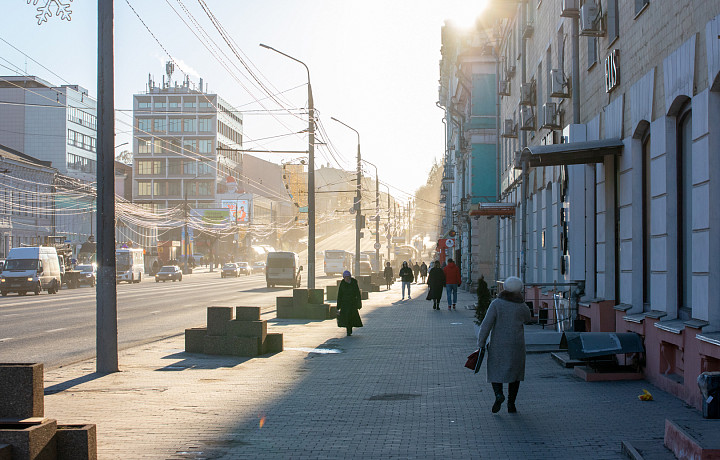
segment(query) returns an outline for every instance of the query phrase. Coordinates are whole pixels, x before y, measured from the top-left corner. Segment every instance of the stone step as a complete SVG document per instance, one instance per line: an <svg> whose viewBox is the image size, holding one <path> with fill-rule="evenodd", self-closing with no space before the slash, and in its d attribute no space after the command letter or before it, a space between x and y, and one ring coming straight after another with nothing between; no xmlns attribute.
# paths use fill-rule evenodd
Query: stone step
<svg viewBox="0 0 720 460"><path fill-rule="evenodd" d="M570 358L568 352L564 351L559 352L552 352L551 357L561 365L566 368L573 368L573 367L586 364L586 362L579 360L575 360Z"/></svg>
<svg viewBox="0 0 720 460"><path fill-rule="evenodd" d="M657 439L655 440L644 440L622 441L622 453L628 458L634 460L676 460L676 458L672 451L671 451L664 446L662 440Z"/></svg>
<svg viewBox="0 0 720 460"><path fill-rule="evenodd" d="M720 459L720 419L716 420L702 419L684 419L674 420L666 419L664 443L678 458L709 459Z"/></svg>

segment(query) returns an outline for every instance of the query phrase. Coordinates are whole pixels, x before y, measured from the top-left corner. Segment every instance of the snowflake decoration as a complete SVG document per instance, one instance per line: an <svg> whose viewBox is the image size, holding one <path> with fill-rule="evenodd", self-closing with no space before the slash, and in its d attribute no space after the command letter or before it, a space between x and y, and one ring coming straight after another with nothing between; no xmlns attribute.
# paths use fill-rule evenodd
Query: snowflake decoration
<svg viewBox="0 0 720 460"><path fill-rule="evenodd" d="M71 21L71 16L72 12L70 8L70 3L74 0L44 0L44 5L38 6L37 9L38 13L36 17L38 20L38 25L41 25L54 15L59 16L61 20ZM32 3L34 6L38 5L40 0L26 0L28 4ZM53 7L55 7L55 12L53 15Z"/></svg>

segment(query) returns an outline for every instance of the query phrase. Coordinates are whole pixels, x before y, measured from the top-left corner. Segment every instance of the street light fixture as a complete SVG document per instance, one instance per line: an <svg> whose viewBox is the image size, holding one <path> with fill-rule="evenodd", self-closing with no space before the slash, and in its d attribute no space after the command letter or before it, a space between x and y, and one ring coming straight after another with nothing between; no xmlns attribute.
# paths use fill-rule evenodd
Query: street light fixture
<svg viewBox="0 0 720 460"><path fill-rule="evenodd" d="M354 271L357 277L360 271L360 233L362 220L361 211L361 161L360 136L358 131L345 123L331 116L332 120L341 124L356 133L357 137L357 174L356 197L354 208L356 212L356 225L355 258Z"/></svg>
<svg viewBox="0 0 720 460"><path fill-rule="evenodd" d="M307 65L303 62L270 46L261 43L260 46L275 52L303 65L307 71L308 85L308 154L309 158L308 165L308 249L308 289L315 289L315 227L316 223L315 216L315 169L314 164L315 160L314 155L315 133L314 110L314 104L309 69Z"/></svg>

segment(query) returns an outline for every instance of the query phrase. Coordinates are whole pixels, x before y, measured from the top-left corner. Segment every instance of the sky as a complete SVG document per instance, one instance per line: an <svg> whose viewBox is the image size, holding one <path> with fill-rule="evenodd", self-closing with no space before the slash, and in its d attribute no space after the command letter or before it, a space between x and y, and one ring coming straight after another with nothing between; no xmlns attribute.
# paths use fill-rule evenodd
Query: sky
<svg viewBox="0 0 720 460"><path fill-rule="evenodd" d="M295 109L307 108L307 73L301 65L258 45L262 42L302 61L309 67L315 106L321 125L316 152L316 166L328 165L354 171L356 166L357 134L330 119L334 117L359 131L362 158L377 166L381 183L390 184L393 195L412 192L425 183L431 165L444 155L443 111L437 107L440 51L440 30L446 18L468 26L482 10L484 1L442 0L204 0L207 10L214 16L245 63L267 90L260 87L223 39L198 0L115 0L115 78L116 146L131 141L132 95L145 92L149 73L159 85L165 73L165 62L171 58L177 63L173 79L181 82L186 73L194 85L202 77L209 90L244 112L244 148L295 150L307 149L306 116ZM18 71L40 77L55 85L79 84L96 97L97 1L79 0L70 3L71 22L55 16L38 26L36 8L49 0L12 0L13 6L5 5L0 22L0 75L16 75ZM302 154L257 154L272 162L298 161ZM212 40L210 46L217 58L201 43L202 31ZM282 107L267 96L276 91ZM363 166L367 174L375 176L375 167ZM185 10L196 19L194 26Z"/></svg>

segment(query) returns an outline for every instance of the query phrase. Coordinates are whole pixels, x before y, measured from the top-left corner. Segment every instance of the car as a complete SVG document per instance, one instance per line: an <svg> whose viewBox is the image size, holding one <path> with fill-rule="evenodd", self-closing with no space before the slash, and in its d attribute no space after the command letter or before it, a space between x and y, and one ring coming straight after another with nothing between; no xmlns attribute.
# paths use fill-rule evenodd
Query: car
<svg viewBox="0 0 720 460"><path fill-rule="evenodd" d="M252 272L252 268L251 268L249 263L247 262L239 262L237 263L238 269L240 274L250 275Z"/></svg>
<svg viewBox="0 0 720 460"><path fill-rule="evenodd" d="M252 264L252 272L255 273L265 273L265 262L259 261Z"/></svg>
<svg viewBox="0 0 720 460"><path fill-rule="evenodd" d="M80 265L76 265L75 269L80 272L78 279L78 284L81 285L86 284L92 287L96 284L97 269L95 264L84 264Z"/></svg>
<svg viewBox="0 0 720 460"><path fill-rule="evenodd" d="M155 280L156 282L172 280L173 282L178 281L182 281L182 272L179 266L175 265L169 265L167 266L162 266L161 268L155 276Z"/></svg>
<svg viewBox="0 0 720 460"><path fill-rule="evenodd" d="M360 275L372 275L372 267L370 261L362 260L361 259L359 270L360 268Z"/></svg>
<svg viewBox="0 0 720 460"><path fill-rule="evenodd" d="M224 264L221 270L221 278L230 277L238 277L240 272L237 264L235 263L227 263L225 264Z"/></svg>

